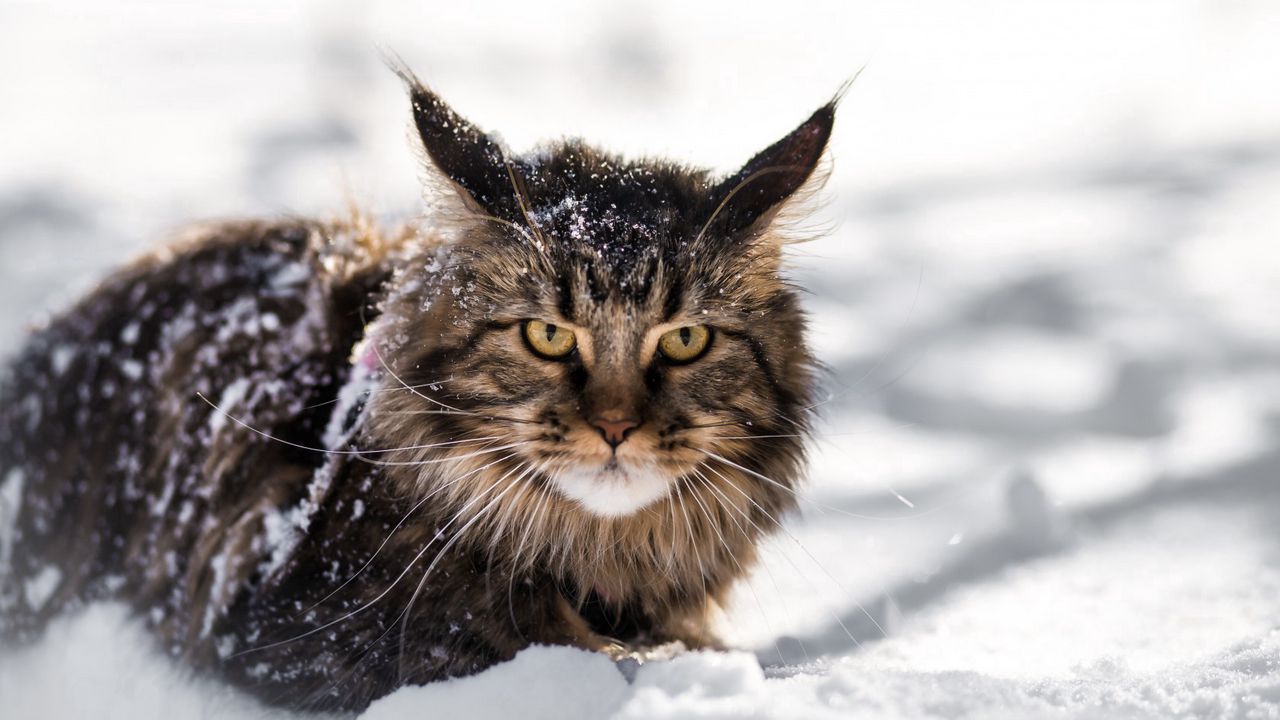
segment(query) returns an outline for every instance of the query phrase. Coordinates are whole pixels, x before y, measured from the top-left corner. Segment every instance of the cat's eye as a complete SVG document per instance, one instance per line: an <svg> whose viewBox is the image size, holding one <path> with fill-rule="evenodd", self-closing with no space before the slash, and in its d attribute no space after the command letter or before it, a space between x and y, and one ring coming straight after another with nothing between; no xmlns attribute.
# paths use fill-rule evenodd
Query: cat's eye
<svg viewBox="0 0 1280 720"><path fill-rule="evenodd" d="M523 323L523 335L529 346L536 355L549 359L558 359L566 357L576 347L576 338L573 332L567 328L536 320L528 320Z"/></svg>
<svg viewBox="0 0 1280 720"><path fill-rule="evenodd" d="M658 341L658 348L661 354L670 361L677 363L687 363L697 359L707 350L711 339L711 331L707 326L697 325L680 327L663 334Z"/></svg>

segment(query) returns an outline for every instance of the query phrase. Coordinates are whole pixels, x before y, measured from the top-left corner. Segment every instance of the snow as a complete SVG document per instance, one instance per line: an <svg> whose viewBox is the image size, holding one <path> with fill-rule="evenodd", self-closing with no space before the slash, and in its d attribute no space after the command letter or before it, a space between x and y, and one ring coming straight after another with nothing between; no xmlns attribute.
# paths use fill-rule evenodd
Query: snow
<svg viewBox="0 0 1280 720"><path fill-rule="evenodd" d="M263 515L263 530L262 541L265 547L271 549L271 557L262 569L265 575L269 577L273 575L284 566L293 550L301 539L301 535L297 525L298 515L293 511L286 515L274 510L270 510Z"/></svg>
<svg viewBox="0 0 1280 720"><path fill-rule="evenodd" d="M140 324L135 321L126 325L122 330L120 336L121 341L128 345L132 345L137 341L140 331Z"/></svg>
<svg viewBox="0 0 1280 720"><path fill-rule="evenodd" d="M0 567L7 567L10 561L14 539L13 534L15 523L21 509L22 492L26 474L19 468L13 468L6 473L3 481L0 485Z"/></svg>
<svg viewBox="0 0 1280 720"><path fill-rule="evenodd" d="M762 548L762 565L736 593L720 624L735 653L693 653L636 667L631 681L605 658L566 648L534 648L477 676L397 692L370 706L365 717L823 718L828 717L1280 717L1280 254L1272 232L1280 223L1280 94L1266 91L1280 72L1280 10L1273 3L1130 0L1101 4L1001 0L771 4L660 2L489 7L391 2L230 2L172 8L133 0L114 4L10 2L0 9L0 93L7 109L0 139L0 355L15 351L25 325L70 302L107 271L187 222L216 216L334 213L353 199L383 216L413 217L421 194L400 84L378 64L377 44L395 50L464 113L522 149L555 134L579 135L620 151L693 160L727 172L801 120L858 69L833 135L834 172L815 222L835 229L828 237L789 249L813 319L814 345L832 370L803 511ZM37 646L0 650L0 697L13 717L281 717L236 692L182 671L120 606L102 603L57 621ZM281 562L309 521L307 502L264 517L265 537ZM0 484L0 562L6 559L22 473L14 470ZM248 304L228 320L227 333L276 332L282 321ZM233 415L258 401L241 382L210 392ZM290 263L273 272L270 292L298 286L308 269ZM46 600L60 578L42 575L22 590ZM368 377L354 376L342 402L353 407ZM60 372L78 360L69 347L52 355ZM125 358L120 370L141 380L146 364ZM340 446L343 426L333 424L325 443ZM169 332L196 321L183 310Z"/></svg>
<svg viewBox="0 0 1280 720"><path fill-rule="evenodd" d="M629 691L626 680L607 658L577 649L561 647L536 647L523 653L510 663L496 667L482 674L446 683L406 689L373 704L362 717L366 720L401 718L426 710L441 717L503 718L520 717L532 720L572 717L608 717Z"/></svg>
<svg viewBox="0 0 1280 720"><path fill-rule="evenodd" d="M24 589L26 601L32 608L40 608L51 598L62 578L61 572L56 567L45 567L37 575L26 583Z"/></svg>
<svg viewBox="0 0 1280 720"><path fill-rule="evenodd" d="M225 601L227 590L228 564L230 560L224 551L215 556L209 563L214 573L213 582L213 589L210 594L210 603L206 606L201 631L201 637L207 637L211 631L213 623L221 610L221 606Z"/></svg>
<svg viewBox="0 0 1280 720"><path fill-rule="evenodd" d="M353 352L352 374L338 391L337 401L323 436L325 449L339 450L350 438L353 425L351 413L359 407L363 413L362 403L377 386L381 374L376 353L367 352L373 360L366 359L365 340Z"/></svg>
<svg viewBox="0 0 1280 720"><path fill-rule="evenodd" d="M68 346L59 346L52 351L51 356L51 361L55 374L60 375L64 373L70 366L76 354L75 348Z"/></svg>
<svg viewBox="0 0 1280 720"><path fill-rule="evenodd" d="M1029 407L1050 412L1070 412L1088 409L1098 402L1109 388L1114 368L1108 360L1106 348L1096 343L1038 333L996 330L983 333L976 332L924 350L904 382L940 395L953 393L983 399L1007 408Z"/></svg>
<svg viewBox="0 0 1280 720"><path fill-rule="evenodd" d="M210 414L209 425L210 435L216 435L228 424L229 418L236 418L243 414L242 403L248 392L252 387L252 383L245 377L231 382L223 389L216 403L216 407L218 411Z"/></svg>
<svg viewBox="0 0 1280 720"><path fill-rule="evenodd" d="M121 372L129 379L135 381L139 380L142 376L145 368L141 362L133 359L125 359L120 362Z"/></svg>
<svg viewBox="0 0 1280 720"><path fill-rule="evenodd" d="M80 615L52 626L43 646L0 653L0 696L5 698L6 716L23 717L128 719L133 718L185 718L214 717L250 719L288 717L277 712L270 712L243 696L213 682L191 677L157 649L136 620L129 619L125 607L104 603L90 608Z"/></svg>

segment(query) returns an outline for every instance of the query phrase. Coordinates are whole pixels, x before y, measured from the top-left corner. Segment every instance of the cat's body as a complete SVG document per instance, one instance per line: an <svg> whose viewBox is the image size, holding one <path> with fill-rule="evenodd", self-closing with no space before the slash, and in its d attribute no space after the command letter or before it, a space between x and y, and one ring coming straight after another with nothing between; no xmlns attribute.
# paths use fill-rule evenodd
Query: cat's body
<svg viewBox="0 0 1280 720"><path fill-rule="evenodd" d="M714 646L707 615L752 562L756 543L793 504L812 378L796 298L778 274L780 249L770 226L779 206L807 180L830 134L831 105L722 183L675 165L624 162L571 142L534 157L511 158L410 78L417 124L430 159L457 193L428 232L381 233L362 223L238 223L201 228L190 239L122 271L30 339L0 391L0 630L11 640L32 639L55 614L87 601L112 597L130 602L172 655L219 673L269 701L297 707L358 708L399 686L479 671L532 643L568 644L613 652L677 641L691 647Z"/></svg>

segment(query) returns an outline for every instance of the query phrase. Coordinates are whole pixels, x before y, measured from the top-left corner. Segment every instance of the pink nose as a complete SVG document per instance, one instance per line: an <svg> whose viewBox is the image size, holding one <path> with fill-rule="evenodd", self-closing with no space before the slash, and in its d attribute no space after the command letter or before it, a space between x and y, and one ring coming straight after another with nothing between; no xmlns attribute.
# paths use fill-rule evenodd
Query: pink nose
<svg viewBox="0 0 1280 720"><path fill-rule="evenodd" d="M620 411L607 411L589 420L591 424L597 428L605 440L611 447L615 448L623 442L630 431L640 424L635 418L625 417Z"/></svg>

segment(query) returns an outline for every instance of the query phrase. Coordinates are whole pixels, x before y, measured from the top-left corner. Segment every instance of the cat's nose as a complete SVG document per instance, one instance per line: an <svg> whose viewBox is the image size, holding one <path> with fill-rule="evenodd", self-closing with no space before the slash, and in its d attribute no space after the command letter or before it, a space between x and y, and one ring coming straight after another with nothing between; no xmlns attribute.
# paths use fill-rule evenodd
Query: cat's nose
<svg viewBox="0 0 1280 720"><path fill-rule="evenodd" d="M601 413L590 419L590 423L595 426L605 440L611 447L616 449L626 438L627 434L640 424L636 418L626 416L624 412L616 410L610 410Z"/></svg>

